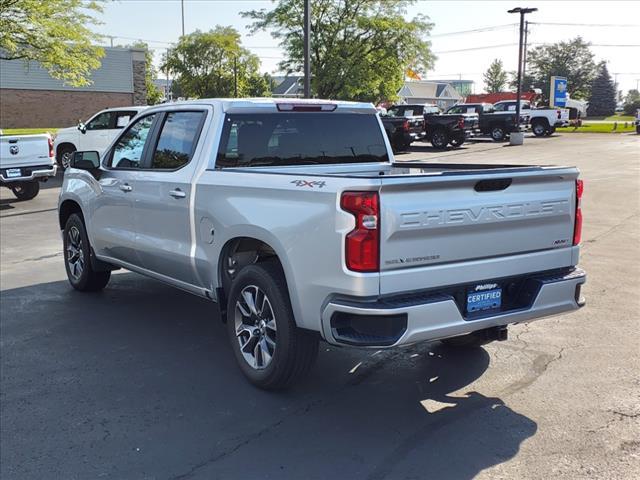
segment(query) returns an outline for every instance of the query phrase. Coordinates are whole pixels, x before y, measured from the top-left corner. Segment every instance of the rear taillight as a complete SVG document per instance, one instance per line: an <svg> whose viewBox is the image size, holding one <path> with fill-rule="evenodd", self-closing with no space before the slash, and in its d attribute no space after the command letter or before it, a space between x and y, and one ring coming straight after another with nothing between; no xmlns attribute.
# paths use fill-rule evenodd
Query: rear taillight
<svg viewBox="0 0 640 480"><path fill-rule="evenodd" d="M557 119L561 119L561 110L557 110Z"/></svg>
<svg viewBox="0 0 640 480"><path fill-rule="evenodd" d="M410 130L410 125L408 120L405 120L403 123L402 127L405 132L409 132Z"/></svg>
<svg viewBox="0 0 640 480"><path fill-rule="evenodd" d="M48 138L49 153L49 157L52 158L55 156L54 151L54 145L53 141L51 137Z"/></svg>
<svg viewBox="0 0 640 480"><path fill-rule="evenodd" d="M575 219L574 230L573 245L577 245L581 243L582 226L583 220L581 208L581 201L583 193L584 187L583 180L576 180L576 202Z"/></svg>
<svg viewBox="0 0 640 480"><path fill-rule="evenodd" d="M458 128L464 130L465 122L464 118L460 118L458 121Z"/></svg>
<svg viewBox="0 0 640 480"><path fill-rule="evenodd" d="M345 246L345 260L347 269L358 272L375 272L379 270L379 197L377 192L343 192L341 199L341 208L355 216L355 228L346 235Z"/></svg>

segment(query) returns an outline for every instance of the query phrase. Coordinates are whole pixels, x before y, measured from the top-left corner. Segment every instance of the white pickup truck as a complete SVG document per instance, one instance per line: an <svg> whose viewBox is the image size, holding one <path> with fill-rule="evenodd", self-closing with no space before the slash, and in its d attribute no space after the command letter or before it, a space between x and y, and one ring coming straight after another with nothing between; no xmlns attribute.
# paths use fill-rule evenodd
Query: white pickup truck
<svg viewBox="0 0 640 480"><path fill-rule="evenodd" d="M527 101L521 101L521 112L529 116L529 121L531 129L535 136L548 136L553 134L557 127L564 127L569 126L569 109L556 107L532 108L531 103ZM495 112L506 111L516 111L516 100L512 101L501 101L494 104Z"/></svg>
<svg viewBox="0 0 640 480"><path fill-rule="evenodd" d="M30 200L38 195L40 187L40 182L55 176L57 168L55 161L52 137L48 134L24 135L0 135L0 186L11 189L16 197L21 200Z"/></svg>
<svg viewBox="0 0 640 480"><path fill-rule="evenodd" d="M80 121L77 126L64 128L57 131L54 146L54 150L60 166L64 168L69 161L73 152L78 150L85 151L91 150L102 152L122 130L128 125L132 118L147 107L143 106L130 106L105 109L95 114L85 122Z"/></svg>
<svg viewBox="0 0 640 480"><path fill-rule="evenodd" d="M578 309L585 303L580 290L586 278L578 263L582 221L580 202L583 186L574 167L459 164L394 163L392 149L372 104L310 100L239 99L235 100L200 100L152 107L140 114L100 156L97 152L76 152L65 175L59 201L59 224L63 234L65 264L70 285L81 291L104 289L114 268L126 268L216 302L242 372L256 385L269 389L283 388L308 371L317 355L319 338L339 346L386 348L440 339L453 346L474 346L506 338L506 326Z"/></svg>

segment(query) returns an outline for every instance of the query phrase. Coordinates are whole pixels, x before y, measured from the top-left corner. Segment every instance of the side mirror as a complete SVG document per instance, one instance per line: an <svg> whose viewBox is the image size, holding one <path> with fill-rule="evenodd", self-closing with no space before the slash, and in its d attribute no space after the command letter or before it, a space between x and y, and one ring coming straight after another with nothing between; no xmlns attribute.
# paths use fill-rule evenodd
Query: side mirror
<svg viewBox="0 0 640 480"><path fill-rule="evenodd" d="M86 130L86 126L80 121L78 124L77 128L81 133L85 134L87 129Z"/></svg>
<svg viewBox="0 0 640 480"><path fill-rule="evenodd" d="M100 165L100 157L98 151L75 151L71 159L70 167L84 170L91 171L99 169Z"/></svg>

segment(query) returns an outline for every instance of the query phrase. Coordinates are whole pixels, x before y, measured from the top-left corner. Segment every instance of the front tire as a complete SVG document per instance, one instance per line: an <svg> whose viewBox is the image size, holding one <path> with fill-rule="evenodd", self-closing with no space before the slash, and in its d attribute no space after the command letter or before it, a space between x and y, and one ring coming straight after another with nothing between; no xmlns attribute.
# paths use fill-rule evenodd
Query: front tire
<svg viewBox="0 0 640 480"><path fill-rule="evenodd" d="M95 271L92 266L90 256L90 246L84 223L80 215L74 213L67 220L63 234L63 239L65 266L68 279L74 289L85 292L102 290L108 283L111 275L111 271Z"/></svg>
<svg viewBox="0 0 640 480"><path fill-rule="evenodd" d="M22 201L30 200L34 198L38 195L40 188L39 180L34 180L27 182L21 182L11 187L11 189L17 198Z"/></svg>
<svg viewBox="0 0 640 480"><path fill-rule="evenodd" d="M62 146L58 148L57 157L57 161L60 168L64 170L69 166L73 154L77 149L72 145L67 144Z"/></svg>
<svg viewBox="0 0 640 480"><path fill-rule="evenodd" d="M317 356L319 343L317 334L301 329L296 326L290 303L285 277L280 264L273 259L250 265L241 270L233 281L228 298L227 313L227 328L233 351L241 371L251 383L260 388L268 390L280 390L290 386L310 370Z"/></svg>

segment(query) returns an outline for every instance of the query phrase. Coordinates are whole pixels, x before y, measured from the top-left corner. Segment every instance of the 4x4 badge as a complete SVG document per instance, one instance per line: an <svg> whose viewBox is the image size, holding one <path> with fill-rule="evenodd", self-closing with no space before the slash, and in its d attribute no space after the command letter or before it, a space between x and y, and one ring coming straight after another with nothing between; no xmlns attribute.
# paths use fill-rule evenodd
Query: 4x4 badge
<svg viewBox="0 0 640 480"><path fill-rule="evenodd" d="M315 187L322 188L326 185L326 181L316 181L298 180L294 180L289 183L295 184L298 187L308 187L313 188Z"/></svg>

